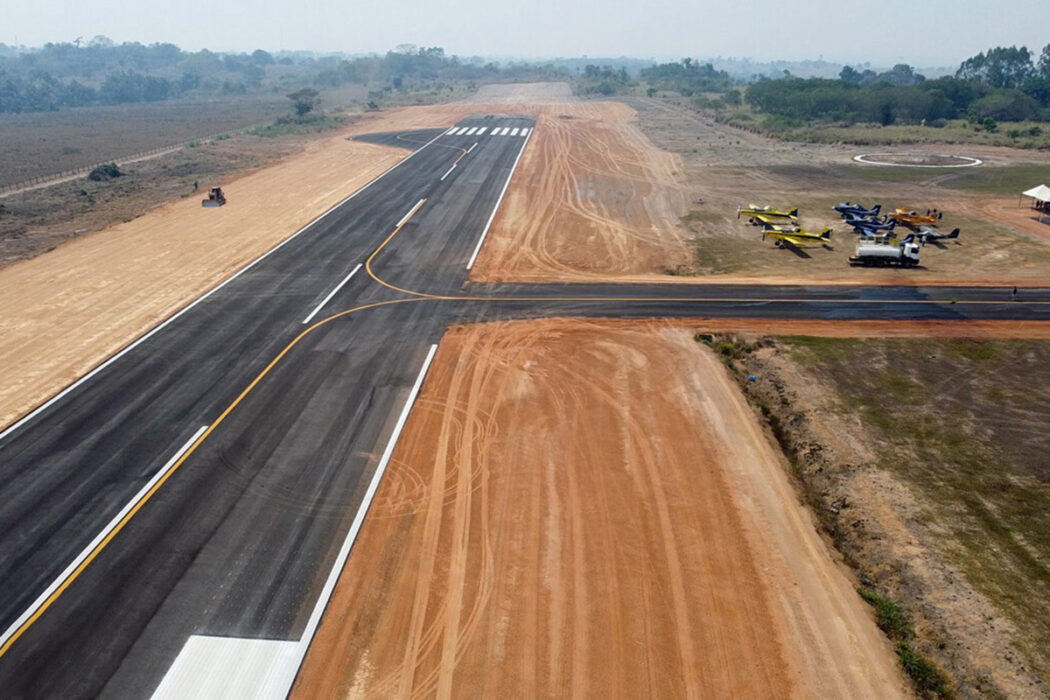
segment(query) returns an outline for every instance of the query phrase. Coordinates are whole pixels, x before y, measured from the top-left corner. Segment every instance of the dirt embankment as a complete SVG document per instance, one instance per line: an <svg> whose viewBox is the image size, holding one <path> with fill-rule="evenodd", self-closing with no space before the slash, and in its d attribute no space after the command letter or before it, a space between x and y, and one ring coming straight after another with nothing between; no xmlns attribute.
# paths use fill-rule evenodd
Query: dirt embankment
<svg viewBox="0 0 1050 700"><path fill-rule="evenodd" d="M294 689L294 697L467 697L613 696L628 697L891 697L905 694L895 660L853 587L813 528L752 412L715 357L685 331L661 323L548 320L455 327L447 333Z"/></svg>
<svg viewBox="0 0 1050 700"><path fill-rule="evenodd" d="M756 376L758 381L744 383L748 396L769 415L788 451L795 455L796 469L823 524L868 586L901 601L914 626L916 647L948 672L960 697L1047 697L1047 671L1045 597L1039 593L1046 588L1045 507L1047 496L1043 439L1034 434L1046 420L1046 393L1025 388L1040 374L1038 357L1046 353L1016 340L996 344L984 339L827 343L815 338L779 338L735 359L741 373Z"/></svg>

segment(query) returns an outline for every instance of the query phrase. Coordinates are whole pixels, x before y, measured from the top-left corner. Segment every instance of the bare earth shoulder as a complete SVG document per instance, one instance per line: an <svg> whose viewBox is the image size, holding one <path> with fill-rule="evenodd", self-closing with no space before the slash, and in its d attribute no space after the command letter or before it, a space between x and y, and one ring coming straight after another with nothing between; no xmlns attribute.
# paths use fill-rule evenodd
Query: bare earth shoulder
<svg viewBox="0 0 1050 700"><path fill-rule="evenodd" d="M764 438L753 413L712 354L685 330L651 322L585 322L573 319L488 324L453 328L447 334L296 685L295 697L522 696L682 697L719 696L890 697L907 694L890 648L795 497L778 454Z"/></svg>

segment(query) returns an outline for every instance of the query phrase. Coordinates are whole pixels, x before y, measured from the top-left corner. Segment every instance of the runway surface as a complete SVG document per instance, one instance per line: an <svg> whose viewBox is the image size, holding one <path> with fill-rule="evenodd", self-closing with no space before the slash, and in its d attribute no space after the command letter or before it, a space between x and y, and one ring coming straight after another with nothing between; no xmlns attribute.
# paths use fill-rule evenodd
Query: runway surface
<svg viewBox="0 0 1050 700"><path fill-rule="evenodd" d="M295 671L323 605L323 589L429 354L450 323L547 316L702 317L940 320L991 319L1050 320L1050 289L969 288L632 285L480 285L467 282L468 266L533 127L532 120L488 115L465 120L451 130L374 135L371 141L418 149L411 157L0 437L0 685L6 697L149 697L173 667L165 688L176 687L180 654L214 637L270 642L238 646L233 655L281 658L287 673L267 686L277 695Z"/></svg>

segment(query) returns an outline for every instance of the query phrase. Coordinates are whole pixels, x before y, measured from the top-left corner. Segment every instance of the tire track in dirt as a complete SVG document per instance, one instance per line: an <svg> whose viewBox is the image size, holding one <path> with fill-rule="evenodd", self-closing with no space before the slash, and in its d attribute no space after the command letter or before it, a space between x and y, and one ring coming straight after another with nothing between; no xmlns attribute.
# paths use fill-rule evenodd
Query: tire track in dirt
<svg viewBox="0 0 1050 700"><path fill-rule="evenodd" d="M772 448L716 359L685 330L666 323L582 321L576 318L454 327L445 336L417 406L339 584L293 693L298 697L625 696L894 696L903 688L891 651L795 498ZM409 507L408 490L419 507Z"/></svg>

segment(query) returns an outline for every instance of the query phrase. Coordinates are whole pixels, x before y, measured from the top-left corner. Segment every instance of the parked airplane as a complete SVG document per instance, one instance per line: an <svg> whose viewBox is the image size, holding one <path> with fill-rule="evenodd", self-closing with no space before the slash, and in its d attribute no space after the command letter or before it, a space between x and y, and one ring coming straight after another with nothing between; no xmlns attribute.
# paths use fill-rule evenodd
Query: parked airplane
<svg viewBox="0 0 1050 700"><path fill-rule="evenodd" d="M811 244L828 242L830 240L831 228L825 228L819 233L808 232L799 227L768 225L763 227L763 240L767 237L775 239L775 246L780 247L790 246L799 247L804 247Z"/></svg>
<svg viewBox="0 0 1050 700"><path fill-rule="evenodd" d="M797 220L798 216L798 208L797 206L787 211L778 210L770 206L759 206L751 204L746 207L738 207L737 216L746 215L749 219L751 223L768 223L785 220Z"/></svg>
<svg viewBox="0 0 1050 700"><path fill-rule="evenodd" d="M848 219L844 222L853 228L855 233L858 233L864 236L871 237L880 232L888 233L893 231L898 222L892 220L884 222L881 222L875 219Z"/></svg>
<svg viewBox="0 0 1050 700"><path fill-rule="evenodd" d="M881 210L881 204L877 204L870 209L866 208L859 204L852 204L848 202L844 202L833 206L834 210L840 213L843 218L859 218L874 217L878 215Z"/></svg>
<svg viewBox="0 0 1050 700"><path fill-rule="evenodd" d="M960 228L955 228L948 234L926 226L922 226L919 231L918 237L924 247L928 240L935 241L949 239L958 239L960 232Z"/></svg>
<svg viewBox="0 0 1050 700"><path fill-rule="evenodd" d="M942 217L942 212L935 209L926 211L925 215L917 211L899 208L887 217L911 228L924 224L935 225Z"/></svg>

